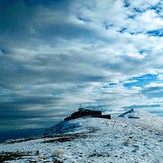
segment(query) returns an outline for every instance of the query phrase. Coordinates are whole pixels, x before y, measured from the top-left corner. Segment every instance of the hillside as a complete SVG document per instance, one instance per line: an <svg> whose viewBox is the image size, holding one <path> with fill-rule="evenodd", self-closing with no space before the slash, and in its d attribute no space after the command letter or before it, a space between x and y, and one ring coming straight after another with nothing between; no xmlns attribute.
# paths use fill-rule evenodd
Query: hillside
<svg viewBox="0 0 163 163"><path fill-rule="evenodd" d="M125 114L125 116L118 117L114 117L110 121L109 119L93 118L80 118L68 121L64 121L48 129L44 132L44 136L40 138L35 138L13 141L9 141L8 143L0 144L0 162L7 160L11 160L7 162L15 162L16 158L18 162L59 162L72 163L70 162L78 163L99 162L106 163L110 162L115 163L133 163L137 162L148 163L163 163L163 119L159 117L143 112L134 112ZM132 113L132 117L138 117L136 118L131 118L131 115L127 115Z"/></svg>

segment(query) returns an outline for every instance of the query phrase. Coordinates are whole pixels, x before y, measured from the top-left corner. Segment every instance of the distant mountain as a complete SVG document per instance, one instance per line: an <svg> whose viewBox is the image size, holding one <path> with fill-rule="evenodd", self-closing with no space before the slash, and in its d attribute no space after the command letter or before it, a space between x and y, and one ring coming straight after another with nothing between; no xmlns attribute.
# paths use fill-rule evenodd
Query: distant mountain
<svg viewBox="0 0 163 163"><path fill-rule="evenodd" d="M38 138L24 139L13 141L7 142L9 143L0 144L0 162L11 160L17 160L17 162L56 162L60 163L85 162L85 163L92 162L98 162L133 163L137 162L148 163L161 163L163 159L163 155L162 151L163 147L163 118L155 116L145 112L131 110L122 114L118 117L113 117L113 119L106 119L90 117L79 118L68 121L63 121L45 130L44 135ZM139 118L130 118L131 117L137 117Z"/></svg>
<svg viewBox="0 0 163 163"><path fill-rule="evenodd" d="M27 138L34 137L42 135L42 132L46 129L44 128L39 128L37 129L29 129L13 130L4 132L0 132L0 143L2 143L6 141L7 140L12 139L16 139Z"/></svg>

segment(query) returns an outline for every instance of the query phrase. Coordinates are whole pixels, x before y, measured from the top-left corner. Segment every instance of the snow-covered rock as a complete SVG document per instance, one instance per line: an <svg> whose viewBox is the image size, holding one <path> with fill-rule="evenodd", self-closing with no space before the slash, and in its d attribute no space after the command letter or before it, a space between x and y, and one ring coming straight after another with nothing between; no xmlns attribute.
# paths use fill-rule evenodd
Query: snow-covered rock
<svg viewBox="0 0 163 163"><path fill-rule="evenodd" d="M132 118L140 119L138 118L140 117L136 114L139 114L136 112L132 109L128 111L119 115L119 117Z"/></svg>
<svg viewBox="0 0 163 163"><path fill-rule="evenodd" d="M139 119L133 118L126 118L128 116L126 113L125 118L119 117L111 119L89 118L81 118L68 121L64 121L46 130L44 134L48 136L28 141L21 141L10 144L0 144L0 158L2 158L1 156L8 152L8 155L14 155L17 160L12 162L27 162L31 161L42 162L47 162L45 161L53 162L58 161L66 163L72 163L70 162L79 163L90 163L88 162L106 163L110 162L117 163L133 163L137 162L146 163L163 163L163 119L159 117L143 112L134 111L135 116L139 117ZM13 153L17 151L17 154Z"/></svg>
<svg viewBox="0 0 163 163"><path fill-rule="evenodd" d="M64 134L70 132L74 132L78 130L79 130L80 124L74 120L70 120L72 121L63 121L59 123L58 124L51 127L45 130L44 133L45 136L51 136L55 134Z"/></svg>

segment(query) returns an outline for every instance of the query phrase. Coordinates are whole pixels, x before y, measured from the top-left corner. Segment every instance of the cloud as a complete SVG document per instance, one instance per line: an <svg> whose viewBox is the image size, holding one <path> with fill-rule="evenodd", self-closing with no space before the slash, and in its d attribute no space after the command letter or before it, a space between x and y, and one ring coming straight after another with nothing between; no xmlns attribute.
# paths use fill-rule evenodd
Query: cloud
<svg viewBox="0 0 163 163"><path fill-rule="evenodd" d="M82 103L86 106L107 106L104 108L117 108L120 110L124 107L138 105L142 106L159 104L161 107L162 101L162 82L161 77L162 73L162 46L163 42L162 33L162 1L156 0L151 2L147 1L140 1L119 0L101 1L94 0L86 1L69 1L65 0L61 1L51 1L39 0L35 1L27 0L16 0L12 1L0 1L0 36L0 58L1 62L0 67L0 90L1 88L0 97L1 117L16 118L21 116L25 118L50 117L61 118L73 111ZM151 86L152 82L158 84L158 86Z"/></svg>
<svg viewBox="0 0 163 163"><path fill-rule="evenodd" d="M142 90L142 94L143 94L148 97L151 98L162 98L163 96L163 84L152 83L148 85Z"/></svg>

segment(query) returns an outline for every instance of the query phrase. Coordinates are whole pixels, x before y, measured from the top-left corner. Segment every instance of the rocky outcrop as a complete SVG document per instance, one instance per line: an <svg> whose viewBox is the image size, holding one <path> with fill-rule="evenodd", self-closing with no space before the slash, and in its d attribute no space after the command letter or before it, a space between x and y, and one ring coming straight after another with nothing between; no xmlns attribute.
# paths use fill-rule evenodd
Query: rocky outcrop
<svg viewBox="0 0 163 163"><path fill-rule="evenodd" d="M119 117L131 118L135 119L139 119L139 117L138 117L133 109L129 109L131 110L125 112L125 113L120 114Z"/></svg>

